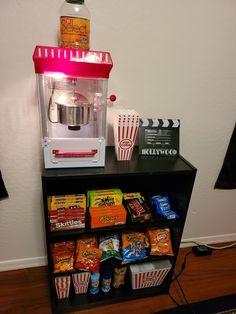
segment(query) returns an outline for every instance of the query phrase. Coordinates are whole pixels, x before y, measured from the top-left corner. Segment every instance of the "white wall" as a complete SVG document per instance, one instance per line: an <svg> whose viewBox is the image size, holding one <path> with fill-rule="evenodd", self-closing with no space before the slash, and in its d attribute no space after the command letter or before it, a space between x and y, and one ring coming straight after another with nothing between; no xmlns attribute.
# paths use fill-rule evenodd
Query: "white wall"
<svg viewBox="0 0 236 314"><path fill-rule="evenodd" d="M135 109L144 117L169 118L179 118L181 122L181 154L197 167L198 171L183 238L200 238L210 241L236 239L236 217L235 202L236 191L213 190L213 187L221 167L235 122L236 112L236 2L232 0L117 0L86 0L92 14L91 27L91 49L111 51L114 65L109 82L109 92L117 94L118 100L115 106ZM45 246L40 175L42 163L40 141L40 130L34 70L32 56L35 45L57 45L58 17L58 9L62 0L1 0L0 9L0 96L0 167L10 198L0 201L0 269L16 268L45 263ZM108 108L108 118L111 119L113 108ZM110 133L108 143L112 145L112 138Z"/></svg>

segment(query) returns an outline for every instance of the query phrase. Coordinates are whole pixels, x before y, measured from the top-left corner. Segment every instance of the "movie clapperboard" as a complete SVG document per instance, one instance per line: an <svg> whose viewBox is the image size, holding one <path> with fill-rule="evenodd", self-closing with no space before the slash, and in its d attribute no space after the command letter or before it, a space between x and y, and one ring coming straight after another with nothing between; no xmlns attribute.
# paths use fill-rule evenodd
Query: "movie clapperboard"
<svg viewBox="0 0 236 314"><path fill-rule="evenodd" d="M179 155L179 136L180 120L176 119L158 119L140 118L139 135L139 154L144 155L170 156L174 157Z"/></svg>

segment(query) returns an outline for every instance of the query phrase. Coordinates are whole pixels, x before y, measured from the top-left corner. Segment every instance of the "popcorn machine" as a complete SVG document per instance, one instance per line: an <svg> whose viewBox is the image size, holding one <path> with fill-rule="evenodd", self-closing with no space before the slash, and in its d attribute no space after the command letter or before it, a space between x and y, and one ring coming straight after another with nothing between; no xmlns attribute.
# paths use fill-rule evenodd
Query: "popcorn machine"
<svg viewBox="0 0 236 314"><path fill-rule="evenodd" d="M36 46L33 57L37 79L39 94L40 110L42 129L42 144L44 155L45 168L99 167L105 165L106 125L107 89L109 75L113 65L109 52L86 51L75 49L52 47Z"/></svg>

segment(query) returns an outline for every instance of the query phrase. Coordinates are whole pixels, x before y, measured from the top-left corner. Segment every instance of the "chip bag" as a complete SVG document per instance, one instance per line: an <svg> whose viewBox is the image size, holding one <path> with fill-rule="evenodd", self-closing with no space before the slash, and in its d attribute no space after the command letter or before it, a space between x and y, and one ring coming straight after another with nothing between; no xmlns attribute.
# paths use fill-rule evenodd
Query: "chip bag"
<svg viewBox="0 0 236 314"><path fill-rule="evenodd" d="M120 260L122 259L121 255L119 251L120 245L119 237L118 234L114 233L115 234L104 235L106 236L100 236L99 241L99 247L102 251L102 256L101 261L104 261L108 259L113 258Z"/></svg>
<svg viewBox="0 0 236 314"><path fill-rule="evenodd" d="M98 248L90 247L89 248L87 244L80 244L78 248L78 253L76 259L75 267L76 269L85 270L93 272L99 272L99 267L102 254L102 250Z"/></svg>
<svg viewBox="0 0 236 314"><path fill-rule="evenodd" d="M126 263L127 262L133 262L137 260L142 259L147 257L146 253L145 244L145 234L141 232L136 232L128 231L122 233L122 261Z"/></svg>
<svg viewBox="0 0 236 314"><path fill-rule="evenodd" d="M69 272L74 271L74 253L75 245L73 241L70 241L66 242L59 242L54 244L52 248L53 261L54 269L54 273Z"/></svg>
<svg viewBox="0 0 236 314"><path fill-rule="evenodd" d="M150 254L151 255L167 255L172 256L174 255L173 252L172 248L170 232L169 228L166 228L162 229L152 229L148 230L148 234L151 247Z"/></svg>

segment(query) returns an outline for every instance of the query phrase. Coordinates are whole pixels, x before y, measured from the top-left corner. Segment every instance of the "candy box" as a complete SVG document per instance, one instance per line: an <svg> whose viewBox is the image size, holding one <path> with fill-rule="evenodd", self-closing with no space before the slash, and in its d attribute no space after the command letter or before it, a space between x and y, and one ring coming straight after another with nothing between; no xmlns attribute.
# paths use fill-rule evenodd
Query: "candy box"
<svg viewBox="0 0 236 314"><path fill-rule="evenodd" d="M75 195L67 195L63 196L61 195L48 197L48 209L49 207L48 215L50 227L50 231L67 230L85 228L86 198L85 194L77 194Z"/></svg>
<svg viewBox="0 0 236 314"><path fill-rule="evenodd" d="M171 264L169 260L164 260L144 263L141 264L129 265L132 288L133 289L137 289L146 288L154 286L159 286L163 281L171 268Z"/></svg>
<svg viewBox="0 0 236 314"><path fill-rule="evenodd" d="M56 195L48 197L48 204L49 210L55 210L63 208L74 208L72 207L79 208L86 208L86 198L85 194L73 194L71 195Z"/></svg>
<svg viewBox="0 0 236 314"><path fill-rule="evenodd" d="M71 281L70 276L58 276L56 277L55 278L55 286L57 294L57 298L60 299L68 298L69 297L70 285Z"/></svg>
<svg viewBox="0 0 236 314"><path fill-rule="evenodd" d="M110 206L118 205L122 205L123 195L123 194L120 189L109 189L105 190L94 190L88 191L87 196L88 194L88 207Z"/></svg>
<svg viewBox="0 0 236 314"><path fill-rule="evenodd" d="M134 222L142 222L153 221L153 219L150 211L144 199L139 192L134 192L136 193L124 193L124 203L130 215L131 221Z"/></svg>
<svg viewBox="0 0 236 314"><path fill-rule="evenodd" d="M126 216L127 214L125 209L123 205L119 205L121 206L110 206L92 207L89 209L90 215L90 220L91 228L98 228L117 225L120 224L125 224L126 222Z"/></svg>
<svg viewBox="0 0 236 314"><path fill-rule="evenodd" d="M85 293L87 292L90 278L90 272L82 272L80 273L76 273L72 274L72 279L74 287L75 293L78 294Z"/></svg>
<svg viewBox="0 0 236 314"><path fill-rule="evenodd" d="M83 208L64 208L66 209L51 210L48 214L50 226L50 231L69 230L76 229L80 229L85 227L85 209Z"/></svg>

